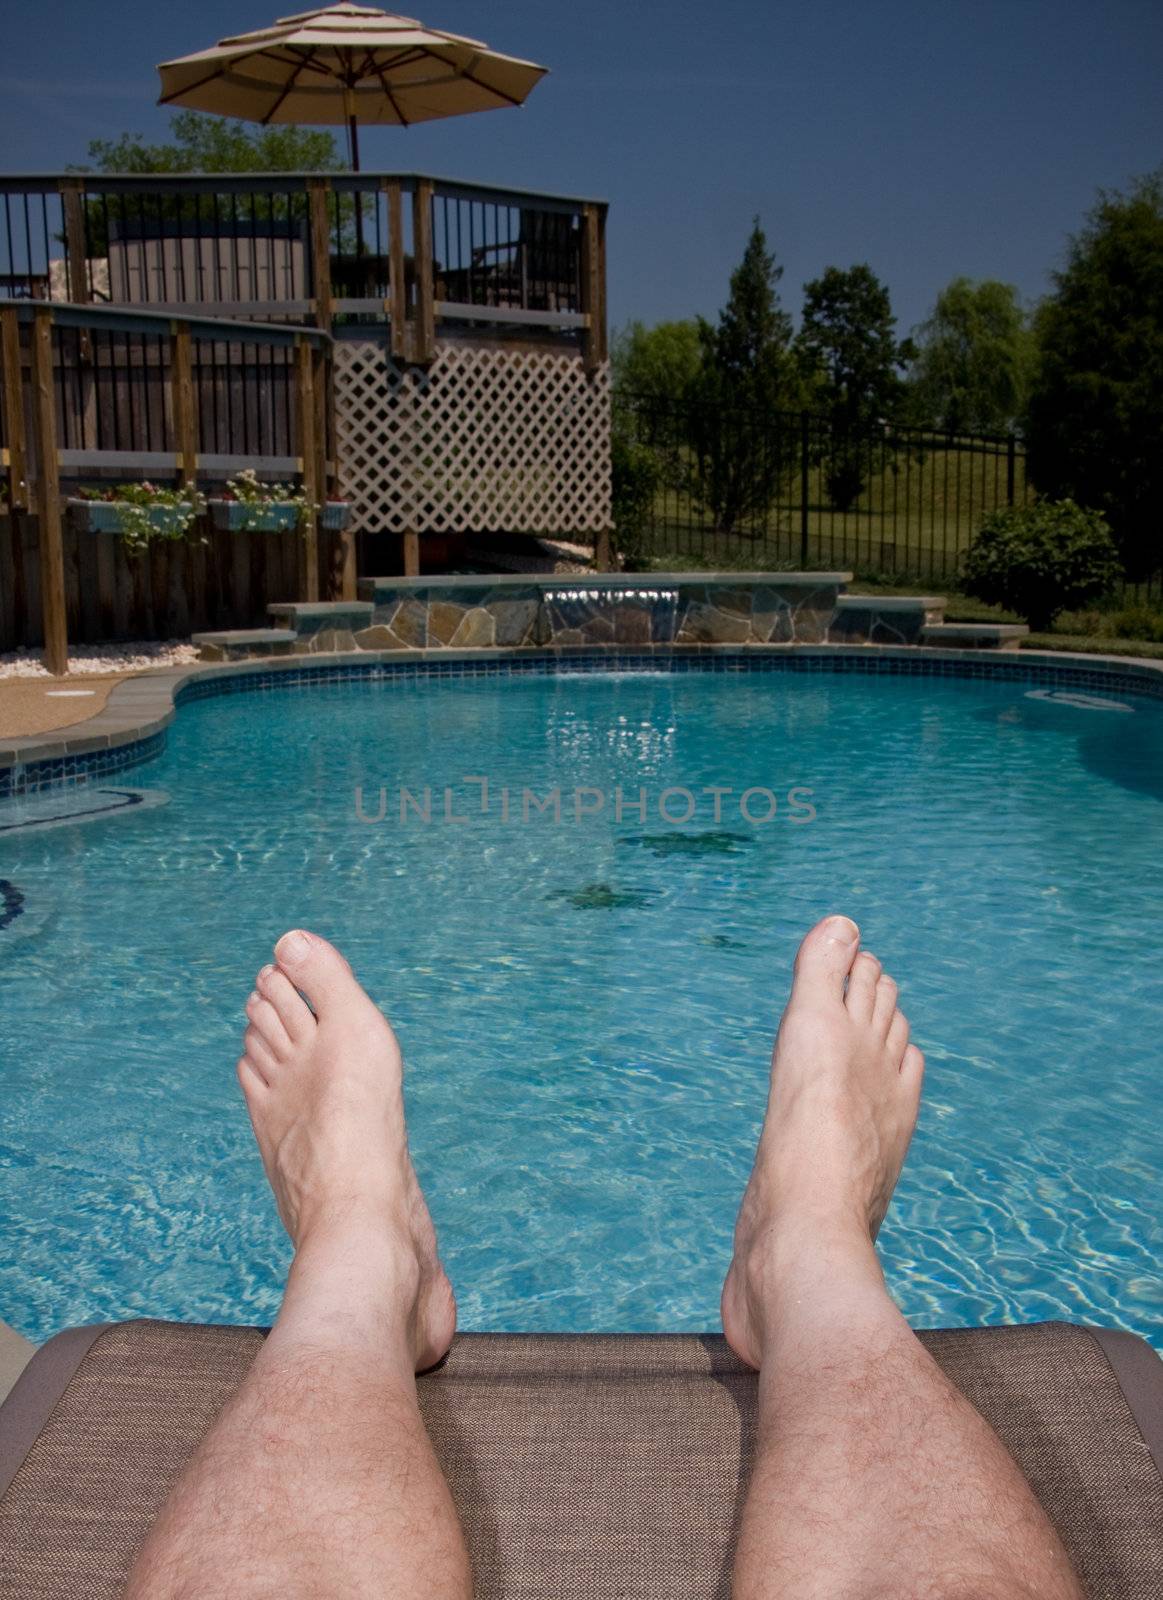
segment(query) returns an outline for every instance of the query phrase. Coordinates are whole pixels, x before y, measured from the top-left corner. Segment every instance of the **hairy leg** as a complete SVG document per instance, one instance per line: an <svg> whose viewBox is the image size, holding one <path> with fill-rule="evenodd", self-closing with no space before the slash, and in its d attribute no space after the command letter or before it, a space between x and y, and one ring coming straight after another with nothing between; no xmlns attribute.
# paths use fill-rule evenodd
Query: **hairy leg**
<svg viewBox="0 0 1163 1600"><path fill-rule="evenodd" d="M1019 1470L991 1429L928 1356L887 1293L873 1242L898 1178L917 1115L924 1063L897 1003L897 989L872 956L858 952L858 929L847 919L833 917L814 928L800 949L792 995L777 1040L764 1130L736 1228L735 1253L722 1294L724 1329L735 1352L760 1371L758 1448L735 1561L734 1600L1043 1600L1083 1600L1061 1543Z"/></svg>
<svg viewBox="0 0 1163 1600"><path fill-rule="evenodd" d="M279 1211L296 1247L280 1316L248 1374L179 1479L137 1560L126 1600L310 1600L408 1597L465 1600L472 1592L468 1560L453 1506L419 1414L414 1374L441 1359L455 1329L455 1303L437 1256L434 1230L408 1155L401 1092L402 1065L395 1036L336 950L317 937L296 932L285 936L251 997L239 1076Z"/></svg>

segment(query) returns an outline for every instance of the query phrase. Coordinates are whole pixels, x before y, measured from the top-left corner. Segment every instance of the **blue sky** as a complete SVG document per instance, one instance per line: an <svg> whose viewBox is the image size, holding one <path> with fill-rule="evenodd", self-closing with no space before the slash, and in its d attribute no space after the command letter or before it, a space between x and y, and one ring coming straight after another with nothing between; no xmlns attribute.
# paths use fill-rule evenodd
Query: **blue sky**
<svg viewBox="0 0 1163 1600"><path fill-rule="evenodd" d="M583 4L425 0L422 19L552 67L525 108L401 130L363 130L362 163L608 198L612 323L715 313L756 212L785 268L784 303L798 314L802 283L828 266L866 260L889 285L903 332L926 315L939 288L957 273L1010 280L1028 300L1038 297L1099 187L1117 187L1163 163L1163 5L1157 0L815 0L805 3L588 0ZM156 107L155 63L272 20L278 0L205 0L197 7L140 0L8 6L0 55L0 168L47 172L84 159L88 139L132 129L164 137L168 115Z"/></svg>

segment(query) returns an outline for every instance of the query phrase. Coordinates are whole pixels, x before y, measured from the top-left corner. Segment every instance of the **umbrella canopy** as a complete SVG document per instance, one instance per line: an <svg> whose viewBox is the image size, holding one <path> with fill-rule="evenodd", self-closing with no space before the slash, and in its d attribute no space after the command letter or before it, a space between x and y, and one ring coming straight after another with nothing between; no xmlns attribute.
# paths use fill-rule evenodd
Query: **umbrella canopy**
<svg viewBox="0 0 1163 1600"><path fill-rule="evenodd" d="M414 20L360 5L344 3L278 20L274 27L222 40L213 48L160 65L162 91L158 102L264 123L348 125L353 141L353 164L358 165L356 130L358 123L402 125L521 104L548 69L489 50L485 43L427 27Z"/></svg>

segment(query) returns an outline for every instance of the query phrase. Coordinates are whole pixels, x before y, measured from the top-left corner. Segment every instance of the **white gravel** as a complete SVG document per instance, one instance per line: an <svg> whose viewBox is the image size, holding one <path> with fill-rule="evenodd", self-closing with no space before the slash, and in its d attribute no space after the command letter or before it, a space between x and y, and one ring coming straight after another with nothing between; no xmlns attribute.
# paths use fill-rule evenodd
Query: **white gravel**
<svg viewBox="0 0 1163 1600"><path fill-rule="evenodd" d="M133 641L120 644L71 646L69 652L69 675L123 673L149 668L185 665L197 661L198 649L187 642L172 640L163 642ZM47 678L51 676L43 666L38 651L23 649L15 652L0 654L0 680L16 678L32 679Z"/></svg>

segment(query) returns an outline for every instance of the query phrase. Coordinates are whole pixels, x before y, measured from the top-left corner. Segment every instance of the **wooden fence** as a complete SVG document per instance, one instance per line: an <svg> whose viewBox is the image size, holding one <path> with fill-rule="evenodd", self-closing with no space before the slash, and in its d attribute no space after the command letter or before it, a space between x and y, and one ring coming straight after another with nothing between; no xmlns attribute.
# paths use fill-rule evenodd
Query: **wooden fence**
<svg viewBox="0 0 1163 1600"><path fill-rule="evenodd" d="M143 312L25 301L0 304L0 649L43 644L45 664L55 673L67 671L68 641L148 637L263 621L268 600L355 597L355 545L350 535L323 535L312 511L296 534L217 533L201 518L186 541L153 541L143 555L130 555L117 535L82 532L63 513L69 489L83 483L154 480L206 490L249 467L266 480L295 480L313 505L322 501L334 476L329 336L321 330L190 317L176 320Z"/></svg>

